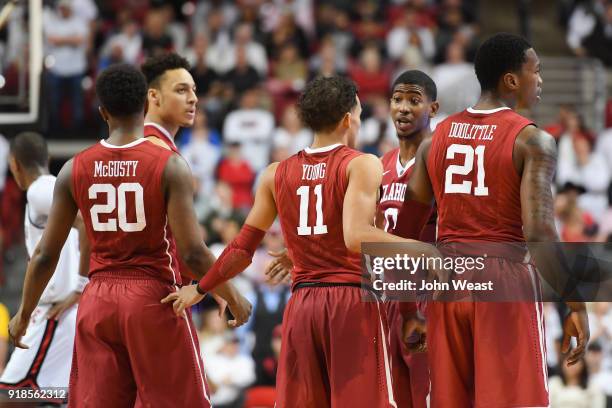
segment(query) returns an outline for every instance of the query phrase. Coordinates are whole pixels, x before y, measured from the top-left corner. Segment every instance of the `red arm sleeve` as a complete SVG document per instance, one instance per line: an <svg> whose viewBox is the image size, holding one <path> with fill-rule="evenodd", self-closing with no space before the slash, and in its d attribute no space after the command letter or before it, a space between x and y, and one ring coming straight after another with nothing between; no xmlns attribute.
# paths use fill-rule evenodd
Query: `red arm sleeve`
<svg viewBox="0 0 612 408"><path fill-rule="evenodd" d="M258 229L247 224L245 224L238 235L225 249L209 271L202 277L198 284L198 292L205 293L210 291L223 282L230 279L240 273L251 263L254 252L259 245L265 235L265 231Z"/></svg>

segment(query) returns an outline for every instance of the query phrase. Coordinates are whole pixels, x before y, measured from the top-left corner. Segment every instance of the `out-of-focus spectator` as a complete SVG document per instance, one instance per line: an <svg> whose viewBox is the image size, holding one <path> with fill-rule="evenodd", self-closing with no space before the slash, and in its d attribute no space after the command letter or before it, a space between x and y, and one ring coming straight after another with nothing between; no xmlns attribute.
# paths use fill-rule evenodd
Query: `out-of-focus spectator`
<svg viewBox="0 0 612 408"><path fill-rule="evenodd" d="M161 9L151 9L146 16L144 24L142 38L142 48L146 57L156 56L172 50L174 46L172 37L169 34L167 29L169 23L167 14Z"/></svg>
<svg viewBox="0 0 612 408"><path fill-rule="evenodd" d="M8 343L9 339L8 326L10 318L9 312L5 305L0 302L0 375L2 374L5 368L8 350Z"/></svg>
<svg viewBox="0 0 612 408"><path fill-rule="evenodd" d="M588 346L585 357L587 368L589 375L589 383L600 389L608 398L612 397L612 368L605 369L603 365L604 357L603 349L598 341L591 341Z"/></svg>
<svg viewBox="0 0 612 408"><path fill-rule="evenodd" d="M101 69L113 63L119 63L121 62L135 65L140 61L142 50L142 37L139 31L139 27L135 21L127 21L123 26L120 32L111 36L106 42L102 48L100 55L101 59L100 65Z"/></svg>
<svg viewBox="0 0 612 408"><path fill-rule="evenodd" d="M72 119L71 124L73 128L78 129L82 124L84 116L82 82L87 69L87 44L89 32L88 21L74 14L72 7L72 0L59 0L56 10L46 10L43 25L47 46L47 54L46 65L48 69L47 81L49 92L49 104L50 123L52 131L65 128L62 124L61 115L62 100L66 96L70 101Z"/></svg>
<svg viewBox="0 0 612 408"><path fill-rule="evenodd" d="M238 141L226 145L224 157L220 162L217 171L217 176L218 180L224 182L231 187L233 198L233 208L247 212L253 203L252 187L255 179L255 174L251 168L247 160L243 157L241 145Z"/></svg>
<svg viewBox="0 0 612 408"><path fill-rule="evenodd" d="M559 111L558 116L556 122L548 124L544 128L544 130L551 134L556 140L559 140L561 136L567 132L568 124L571 119L571 117L575 115L576 111L574 107L570 105L563 104L559 106Z"/></svg>
<svg viewBox="0 0 612 408"><path fill-rule="evenodd" d="M606 66L612 66L612 1L607 0L592 2L584 1L575 8L570 18L567 36L567 43L577 56L590 56L600 59Z"/></svg>
<svg viewBox="0 0 612 408"><path fill-rule="evenodd" d="M310 71L311 69L310 78L312 78L320 75L327 77L345 73L347 69L347 60L339 57L337 54L335 44L331 37L327 36L322 40L317 54L313 55L310 61Z"/></svg>
<svg viewBox="0 0 612 408"><path fill-rule="evenodd" d="M216 352L211 354L206 357L206 367L207 377L214 390L211 396L211 401L215 407L224 408L237 408L242 407L242 403L244 396L244 390L248 386L255 380L255 366L253 360L250 356L241 354L238 340L233 332L227 331L224 337L224 343Z"/></svg>
<svg viewBox="0 0 612 408"><path fill-rule="evenodd" d="M546 349L546 356L549 376L553 376L558 374L560 347L560 342L559 340L563 334L561 325L561 321L559 313L554 303L550 302L545 302L543 305L543 311L545 323Z"/></svg>
<svg viewBox="0 0 612 408"><path fill-rule="evenodd" d="M268 111L258 107L258 90L249 90L244 93L241 99L240 108L233 111L226 117L223 128L223 140L227 143L241 143L243 155L255 172L262 170L268 163L271 146L272 133L274 129L274 116Z"/></svg>
<svg viewBox="0 0 612 408"><path fill-rule="evenodd" d="M236 56L234 67L226 74L225 79L226 84L234 89L234 94L241 95L244 91L249 90L255 87L260 83L261 79L257 71L253 66L249 64L245 47L241 46L234 48Z"/></svg>
<svg viewBox="0 0 612 408"><path fill-rule="evenodd" d="M204 33L199 33L194 38L192 46L186 51L185 56L192 68L190 72L193 76L196 87L196 91L199 96L206 96L215 82L220 82L222 78L215 70L210 67L208 49L208 36Z"/></svg>
<svg viewBox="0 0 612 408"><path fill-rule="evenodd" d="M286 43L281 49L279 53L278 61L275 63L273 71L273 78L288 83L294 90L299 90L303 88L307 75L307 65L303 59L301 58L295 45L291 43Z"/></svg>
<svg viewBox="0 0 612 408"><path fill-rule="evenodd" d="M445 62L435 67L432 74L432 78L436 83L438 91L438 99L440 102L440 111L449 114L460 111L476 103L480 94L480 86L475 75L473 64L466 62L464 48L462 44L458 42L454 42L448 45Z"/></svg>
<svg viewBox="0 0 612 408"><path fill-rule="evenodd" d="M394 126L389 111L389 100L382 97L376 97L371 103L373 114L367 119L363 123L356 140L356 148L365 152L371 153L379 156L381 152L381 143L388 143L395 147L398 144Z"/></svg>
<svg viewBox="0 0 612 408"><path fill-rule="evenodd" d="M602 391L597 388L593 383L589 384L589 377L584 359L580 359L576 364L569 366L564 362L561 365L561 374L551 378L549 382L550 400L550 408L605 408L605 397Z"/></svg>
<svg viewBox="0 0 612 408"><path fill-rule="evenodd" d="M593 215L596 220L600 219L608 206L607 197L607 189L610 183L610 177L609 168L604 157L592 148L593 138L592 133L586 128L580 115L576 114L568 116L566 132L560 137L557 166L557 185L562 186L568 183L583 187L586 191L578 199L579 206Z"/></svg>
<svg viewBox="0 0 612 408"><path fill-rule="evenodd" d="M612 159L612 128L607 129L600 134L597 141L596 151L604 158L610 158L607 161L610 172L612 174Z"/></svg>
<svg viewBox="0 0 612 408"><path fill-rule="evenodd" d="M283 113L280 126L274 131L273 142L275 148L286 148L289 155L295 154L311 144L313 135L311 131L303 126L297 112L295 105L288 105Z"/></svg>
<svg viewBox="0 0 612 408"><path fill-rule="evenodd" d="M413 50L421 54L422 58L432 61L436 51L433 33L429 27L424 27L418 26L416 9L410 5L405 7L402 17L396 21L394 28L388 33L386 41L388 54L392 59L400 60L409 49Z"/></svg>
<svg viewBox="0 0 612 408"><path fill-rule="evenodd" d="M305 59L309 57L309 46L307 37L303 30L298 26L296 24L294 16L290 12L286 12L281 15L276 29L268 34L265 41L268 56L273 59L278 59L281 48L286 44L291 43L295 45L301 57Z"/></svg>
<svg viewBox="0 0 612 408"><path fill-rule="evenodd" d="M217 308L212 304L200 312L202 323L198 335L201 352L205 359L206 359L224 344L224 334L228 328L226 321L220 316Z"/></svg>
<svg viewBox="0 0 612 408"><path fill-rule="evenodd" d="M597 225L590 213L581 209L578 205L578 197L585 192L582 187L568 183L559 190L555 200L555 214L562 242L588 242L593 241L597 231Z"/></svg>
<svg viewBox="0 0 612 408"><path fill-rule="evenodd" d="M608 370L612 370L612 308L610 302L595 302L590 305L591 307L589 313L589 322L592 342L597 342L601 345L603 352L603 360L602 364L604 369Z"/></svg>
<svg viewBox="0 0 612 408"><path fill-rule="evenodd" d="M359 87L359 94L362 101L367 103L372 98L376 96L384 96L389 92L391 72L383 63L380 51L375 45L367 45L361 53L358 64L352 64L349 68L349 75Z"/></svg>
<svg viewBox="0 0 612 408"><path fill-rule="evenodd" d="M217 164L221 156L220 148L218 144L220 140L220 135L215 131L208 127L206 114L202 109L198 109L196 115L193 128L191 130L191 136L187 144L182 147L181 152L182 155L190 166L195 182L197 199L208 199L212 193L214 188L214 175Z"/></svg>
<svg viewBox="0 0 612 408"><path fill-rule="evenodd" d="M445 60L447 48L452 43L460 43L464 48L469 61L473 60L477 46L475 39L475 26L468 21L466 10L462 6L461 1L455 0L445 0L442 6L438 17L439 29L436 38L436 48L437 52L433 62L440 63Z"/></svg>

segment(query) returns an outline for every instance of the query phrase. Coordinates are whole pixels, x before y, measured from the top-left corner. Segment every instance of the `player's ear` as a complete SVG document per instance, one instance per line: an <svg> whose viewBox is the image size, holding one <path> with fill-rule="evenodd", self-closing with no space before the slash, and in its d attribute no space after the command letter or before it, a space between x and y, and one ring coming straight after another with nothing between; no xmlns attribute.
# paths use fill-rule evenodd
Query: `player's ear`
<svg viewBox="0 0 612 408"><path fill-rule="evenodd" d="M506 88L512 91L518 90L519 86L519 79L518 77L515 73L509 72L502 77L502 79Z"/></svg>
<svg viewBox="0 0 612 408"><path fill-rule="evenodd" d="M147 94L147 102L149 102L159 107L161 102L160 94L157 89L153 88L149 88Z"/></svg>
<svg viewBox="0 0 612 408"><path fill-rule="evenodd" d="M98 109L101 116L105 122L108 122L109 118L109 117L108 113L104 107L100 106L99 107Z"/></svg>
<svg viewBox="0 0 612 408"><path fill-rule="evenodd" d="M352 116L351 112L346 112L341 122L342 126L347 129L350 129L351 127L351 120Z"/></svg>
<svg viewBox="0 0 612 408"><path fill-rule="evenodd" d="M439 109L439 103L436 101L435 101L430 104L430 108L429 117L431 118L435 117Z"/></svg>

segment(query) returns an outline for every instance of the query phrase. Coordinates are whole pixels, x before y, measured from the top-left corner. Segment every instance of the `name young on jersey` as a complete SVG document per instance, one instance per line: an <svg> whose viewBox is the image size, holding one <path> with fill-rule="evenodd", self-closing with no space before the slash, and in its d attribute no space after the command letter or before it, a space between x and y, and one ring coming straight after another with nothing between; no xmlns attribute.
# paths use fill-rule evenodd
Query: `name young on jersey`
<svg viewBox="0 0 612 408"><path fill-rule="evenodd" d="M404 183L392 183L390 184L386 184L382 185L382 194L380 202L392 201L396 201L403 202L405 197L405 194L408 186Z"/></svg>
<svg viewBox="0 0 612 408"><path fill-rule="evenodd" d="M136 172L138 161L134 160L129 161L110 161L106 162L102 161L95 161L94 172L94 177L123 177L136 176Z"/></svg>
<svg viewBox="0 0 612 408"><path fill-rule="evenodd" d="M493 140L495 131L497 127L496 125L477 125L469 123L451 122L450 133L449 131L448 137L468 140Z"/></svg>
<svg viewBox="0 0 612 408"><path fill-rule="evenodd" d="M302 180L316 180L325 178L326 168L326 163L320 163L315 165L302 164L303 170Z"/></svg>

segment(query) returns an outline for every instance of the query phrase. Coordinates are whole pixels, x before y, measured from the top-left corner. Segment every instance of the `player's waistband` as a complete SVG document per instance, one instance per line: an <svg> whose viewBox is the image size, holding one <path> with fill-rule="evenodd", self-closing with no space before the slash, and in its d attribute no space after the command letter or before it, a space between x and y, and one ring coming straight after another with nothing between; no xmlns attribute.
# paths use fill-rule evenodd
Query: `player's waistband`
<svg viewBox="0 0 612 408"><path fill-rule="evenodd" d="M364 289L369 291L378 297L380 295L375 291L371 285L351 282L343 282L345 283L337 282L300 282L295 285L292 290L295 292L296 290L305 288L322 287L354 287Z"/></svg>
<svg viewBox="0 0 612 408"><path fill-rule="evenodd" d="M142 271L134 270L123 270L119 271L99 271L92 274L89 277L92 282L98 281L122 283L126 283L133 282L170 285L173 285L173 283Z"/></svg>

